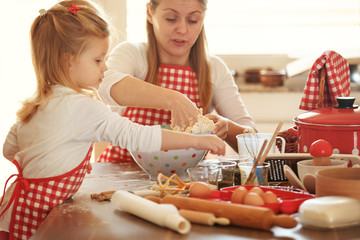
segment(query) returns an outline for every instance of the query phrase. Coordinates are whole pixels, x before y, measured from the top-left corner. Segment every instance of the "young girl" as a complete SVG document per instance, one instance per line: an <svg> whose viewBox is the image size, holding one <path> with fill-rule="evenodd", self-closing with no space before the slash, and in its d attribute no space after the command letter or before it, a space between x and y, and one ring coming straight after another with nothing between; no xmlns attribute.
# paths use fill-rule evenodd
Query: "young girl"
<svg viewBox="0 0 360 240"><path fill-rule="evenodd" d="M31 42L33 62L37 79L37 90L35 96L26 102L18 112L18 122L11 128L3 147L4 156L15 164L19 172L15 181L7 190L1 200L0 213L0 229L3 237L8 231L10 239L28 239L36 230L53 207L71 197L78 191L86 172L91 170L89 161L93 142L109 142L132 150L151 151L192 147L196 149L207 149L216 154L225 154L225 143L215 135L193 135L162 130L159 126L143 126L132 122L113 112L101 102L92 98L91 91L99 86L107 67L104 60L108 50L109 35L108 26L97 10L87 1L61 1L47 11L41 9L41 14L34 21L31 28Z"/></svg>
<svg viewBox="0 0 360 240"><path fill-rule="evenodd" d="M102 83L99 88L99 96L109 105L114 106L113 110L135 122L146 125L163 124L169 124L174 113L160 108L154 109L144 108L145 103L152 101L167 102L169 98L159 96L155 98L145 93L135 99L129 99L133 93L142 92L142 88L136 87L134 77L161 87L175 90L185 95L207 114L215 110L219 115L212 114L207 116L215 122L214 133L228 143L233 149L237 151L237 142L236 135L243 133L245 128L256 128L253 120L246 109L230 71L221 59L208 53L204 25L204 21L207 5L207 0L149 0L147 4L147 16L146 27L148 39L147 43L139 43L123 42L114 48L107 61L109 68ZM134 161L126 150L119 147L110 145L101 155L98 161L103 162Z"/></svg>

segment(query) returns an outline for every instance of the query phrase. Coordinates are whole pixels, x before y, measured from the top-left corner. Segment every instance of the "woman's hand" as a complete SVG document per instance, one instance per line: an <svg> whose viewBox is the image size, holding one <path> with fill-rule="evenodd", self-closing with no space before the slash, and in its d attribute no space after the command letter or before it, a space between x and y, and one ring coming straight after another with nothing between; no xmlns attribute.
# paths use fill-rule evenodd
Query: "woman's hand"
<svg viewBox="0 0 360 240"><path fill-rule="evenodd" d="M227 119L218 115L211 114L207 114L206 117L207 117L215 123L215 127L212 133L217 135L220 138L224 140L228 137L228 134L229 128Z"/></svg>
<svg viewBox="0 0 360 240"><path fill-rule="evenodd" d="M180 130L184 131L188 126L192 126L197 120L197 115L200 114L200 111L193 102L180 92L174 92L174 97L170 103L169 107L171 111L171 123L172 127L176 126L181 128Z"/></svg>
<svg viewBox="0 0 360 240"><path fill-rule="evenodd" d="M242 125L240 125L232 121L231 120L221 116L212 114L208 114L205 116L214 121L215 125L213 132L215 134L220 138L224 140L233 150L237 152L238 151L237 140L236 136L243 133L245 129L251 128L250 127Z"/></svg>
<svg viewBox="0 0 360 240"><path fill-rule="evenodd" d="M173 126L181 126L182 130L196 122L197 116L200 112L200 111L193 102L180 92L154 85L138 79L128 76L113 85L110 91L111 97L121 106L161 109L170 110L172 117L171 121Z"/></svg>

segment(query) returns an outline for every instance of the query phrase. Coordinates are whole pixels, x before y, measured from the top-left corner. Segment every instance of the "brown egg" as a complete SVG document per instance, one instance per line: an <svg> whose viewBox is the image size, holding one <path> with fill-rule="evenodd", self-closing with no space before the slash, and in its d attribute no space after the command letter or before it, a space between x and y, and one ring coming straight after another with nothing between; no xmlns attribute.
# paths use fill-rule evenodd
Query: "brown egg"
<svg viewBox="0 0 360 240"><path fill-rule="evenodd" d="M245 187L241 186L237 187L239 188L236 188L232 194L231 198L231 202L236 203L243 203L244 199L248 192L248 191Z"/></svg>
<svg viewBox="0 0 360 240"><path fill-rule="evenodd" d="M189 189L189 196L193 197L208 198L211 196L211 188L206 183L202 182L196 182L192 183Z"/></svg>
<svg viewBox="0 0 360 240"><path fill-rule="evenodd" d="M255 192L250 192L250 190L246 196L245 196L244 200L244 204L251 205L264 205L265 203L263 199L262 199L260 195Z"/></svg>
<svg viewBox="0 0 360 240"><path fill-rule="evenodd" d="M266 191L265 193L260 196L263 198L263 199L265 203L265 204L270 203L276 203L278 202L277 195L271 191Z"/></svg>
<svg viewBox="0 0 360 240"><path fill-rule="evenodd" d="M265 192L259 187L256 186L252 188L248 191L250 192L254 192L258 194L260 196Z"/></svg>

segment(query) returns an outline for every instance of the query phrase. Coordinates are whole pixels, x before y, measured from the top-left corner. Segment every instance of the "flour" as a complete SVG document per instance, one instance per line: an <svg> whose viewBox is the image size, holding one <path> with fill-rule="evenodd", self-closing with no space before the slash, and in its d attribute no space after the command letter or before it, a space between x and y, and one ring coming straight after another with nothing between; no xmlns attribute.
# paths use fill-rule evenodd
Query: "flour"
<svg viewBox="0 0 360 240"><path fill-rule="evenodd" d="M205 133L209 133L213 130L215 126L214 122L202 114L203 110L201 108L200 111L198 115L197 116L197 121L192 125L185 128L182 126L180 126L176 125L172 127L172 130L177 131L185 132L194 134Z"/></svg>

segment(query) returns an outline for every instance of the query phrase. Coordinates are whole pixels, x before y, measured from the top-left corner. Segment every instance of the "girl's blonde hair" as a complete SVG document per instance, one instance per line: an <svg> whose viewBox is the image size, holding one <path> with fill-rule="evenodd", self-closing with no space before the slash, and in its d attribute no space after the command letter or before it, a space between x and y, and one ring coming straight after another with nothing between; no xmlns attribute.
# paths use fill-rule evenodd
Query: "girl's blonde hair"
<svg viewBox="0 0 360 240"><path fill-rule="evenodd" d="M195 43L191 49L189 58L190 62L190 66L195 70L196 76L198 80L198 88L200 99L200 104L204 111L204 113L207 113L212 93L212 87L210 71L210 66L208 54L206 34L205 33L204 27L202 27L201 31ZM152 24L148 21L146 21L146 25L148 41L147 57L148 67L147 81L153 84L158 85L158 79L160 60L158 53L158 50ZM149 3L151 11L154 12L158 5L161 0L150 0ZM207 4L207 0L198 0L203 4L206 10Z"/></svg>
<svg viewBox="0 0 360 240"><path fill-rule="evenodd" d="M87 39L92 36L103 38L110 36L108 25L101 13L89 1L79 0L70 1L66 0L58 3L48 10L42 10L41 14L33 21L30 32L32 60L37 80L37 88L34 97L24 102L22 107L17 113L18 120L25 123L31 120L32 116L42 107L46 106L52 94L52 85L62 85L71 88L80 93L87 94L84 90L78 87L71 79L69 75L69 61L71 56L78 57L87 44ZM81 9L72 12L68 9L73 7L72 4Z"/></svg>

